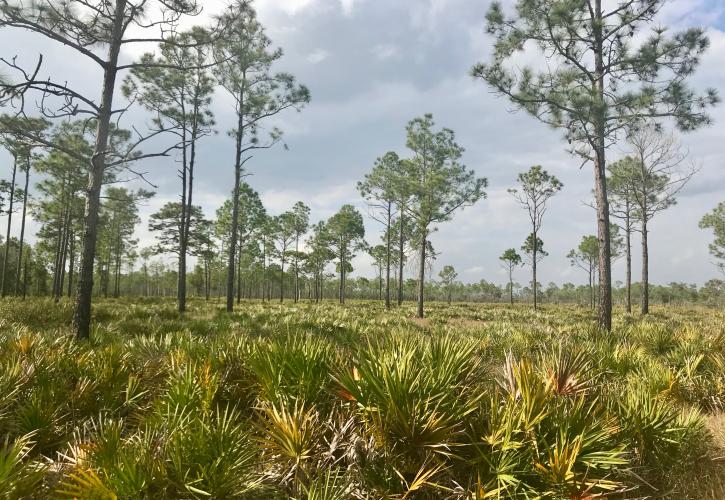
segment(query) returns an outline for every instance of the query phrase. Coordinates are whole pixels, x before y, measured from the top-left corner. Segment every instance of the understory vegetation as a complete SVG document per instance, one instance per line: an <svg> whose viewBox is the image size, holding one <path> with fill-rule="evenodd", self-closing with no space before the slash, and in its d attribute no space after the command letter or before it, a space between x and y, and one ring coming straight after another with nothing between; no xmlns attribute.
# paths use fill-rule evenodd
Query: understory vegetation
<svg viewBox="0 0 725 500"><path fill-rule="evenodd" d="M89 343L72 340L72 304L39 299L24 302L12 299L0 303L0 444L0 497L5 498L276 498L319 499L378 498L595 498L725 498L725 473L725 311L711 309L657 308L646 318L616 312L611 334L596 329L592 311L582 308L546 305L538 313L523 307L496 305L432 304L427 320L414 319L413 304L387 312L377 303L275 305L245 302L230 316L219 303L191 300L187 314L180 318L173 302L156 299L101 301L94 310L94 328Z"/></svg>

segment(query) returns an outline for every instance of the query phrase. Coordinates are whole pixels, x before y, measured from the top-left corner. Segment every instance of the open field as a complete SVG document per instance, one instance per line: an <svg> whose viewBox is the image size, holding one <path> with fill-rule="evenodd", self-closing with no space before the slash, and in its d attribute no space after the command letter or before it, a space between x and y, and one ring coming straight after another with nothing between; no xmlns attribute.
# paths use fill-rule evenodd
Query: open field
<svg viewBox="0 0 725 500"><path fill-rule="evenodd" d="M539 498L587 498L606 492L614 498L725 498L725 416L725 312L711 309L660 309L645 320L616 313L613 334L598 333L588 309L548 306L537 314L525 307L432 304L427 320L413 320L414 310L408 306L387 313L376 303L275 305L245 302L233 316L222 313L215 305L192 300L189 313L181 320L171 301L102 301L95 310L96 326L90 343L73 342L68 324L73 310L70 303L6 300L0 304L0 433L6 437L0 452L0 491L8 498Z"/></svg>

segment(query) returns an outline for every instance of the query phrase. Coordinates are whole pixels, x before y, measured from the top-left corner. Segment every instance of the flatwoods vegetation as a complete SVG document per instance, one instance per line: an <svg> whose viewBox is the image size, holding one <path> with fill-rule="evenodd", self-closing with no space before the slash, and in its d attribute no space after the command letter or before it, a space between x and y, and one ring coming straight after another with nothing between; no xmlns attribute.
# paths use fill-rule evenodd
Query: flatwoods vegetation
<svg viewBox="0 0 725 500"><path fill-rule="evenodd" d="M0 305L0 493L3 498L285 498L308 499L397 498L724 498L725 490L725 422L725 312L706 308L655 310L648 318L615 313L613 333L600 332L589 309L545 305L539 312L513 306L432 304L427 320L414 320L413 304L387 312L377 303L271 305L247 302L233 316L222 312L223 304L192 300L183 319L169 300L103 301L96 309L91 342L75 343L70 325L72 305L43 300L5 301Z"/></svg>

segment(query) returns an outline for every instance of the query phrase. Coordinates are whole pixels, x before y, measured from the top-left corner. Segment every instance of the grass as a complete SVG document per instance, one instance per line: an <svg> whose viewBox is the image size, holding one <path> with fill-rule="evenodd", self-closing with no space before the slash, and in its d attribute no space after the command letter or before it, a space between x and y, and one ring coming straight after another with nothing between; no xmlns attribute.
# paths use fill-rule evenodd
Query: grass
<svg viewBox="0 0 725 500"><path fill-rule="evenodd" d="M432 304L426 321L414 321L412 305L386 312L378 303L276 305L244 302L232 316L221 311L217 304L191 300L189 312L181 319L169 300L130 299L98 302L91 342L77 344L70 334L71 304L40 300L0 301L0 498L271 498L322 499L373 498L670 498L725 499L725 312L709 309L661 308L647 318L617 313L612 333L597 331L590 310L550 305L535 313L526 306Z"/></svg>

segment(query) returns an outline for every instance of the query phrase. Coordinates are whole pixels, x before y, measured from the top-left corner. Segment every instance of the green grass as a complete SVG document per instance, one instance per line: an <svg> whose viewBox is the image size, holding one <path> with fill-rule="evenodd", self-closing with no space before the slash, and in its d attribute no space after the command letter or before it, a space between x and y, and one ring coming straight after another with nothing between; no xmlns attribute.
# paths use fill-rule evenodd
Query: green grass
<svg viewBox="0 0 725 500"><path fill-rule="evenodd" d="M229 316L217 304L191 300L189 312L181 319L170 300L129 299L97 303L92 341L77 344L70 333L71 303L0 301L0 498L286 498L309 499L385 498L593 498L725 498L725 314L713 309L658 308L647 318L617 313L611 334L596 330L591 310L550 305L535 313L526 306L431 304L426 320L414 320L412 304L387 312L377 303L272 305L245 302Z"/></svg>

